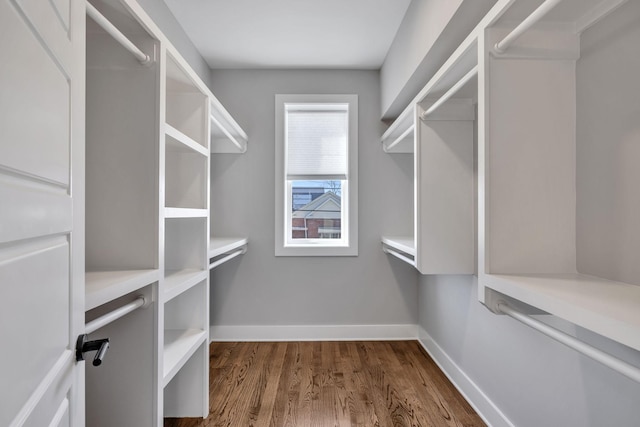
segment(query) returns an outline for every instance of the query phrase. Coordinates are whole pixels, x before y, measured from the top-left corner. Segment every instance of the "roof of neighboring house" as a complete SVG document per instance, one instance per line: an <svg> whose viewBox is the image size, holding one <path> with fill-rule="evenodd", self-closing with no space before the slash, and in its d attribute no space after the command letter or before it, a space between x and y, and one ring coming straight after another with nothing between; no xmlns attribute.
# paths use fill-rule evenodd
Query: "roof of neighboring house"
<svg viewBox="0 0 640 427"><path fill-rule="evenodd" d="M330 190L292 213L292 218L326 218L339 219L341 216L341 198L331 191Z"/></svg>

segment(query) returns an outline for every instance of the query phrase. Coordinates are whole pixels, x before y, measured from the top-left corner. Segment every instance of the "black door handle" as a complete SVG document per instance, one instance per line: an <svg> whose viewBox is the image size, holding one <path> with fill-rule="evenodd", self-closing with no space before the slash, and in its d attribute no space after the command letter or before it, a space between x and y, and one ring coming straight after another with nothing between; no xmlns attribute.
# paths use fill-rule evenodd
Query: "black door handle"
<svg viewBox="0 0 640 427"><path fill-rule="evenodd" d="M93 366L100 366L104 358L109 347L109 340L108 338L90 341L89 342L88 337L86 334L78 335L76 346L76 361L80 361L85 360L84 353L93 351L97 351L94 357Z"/></svg>

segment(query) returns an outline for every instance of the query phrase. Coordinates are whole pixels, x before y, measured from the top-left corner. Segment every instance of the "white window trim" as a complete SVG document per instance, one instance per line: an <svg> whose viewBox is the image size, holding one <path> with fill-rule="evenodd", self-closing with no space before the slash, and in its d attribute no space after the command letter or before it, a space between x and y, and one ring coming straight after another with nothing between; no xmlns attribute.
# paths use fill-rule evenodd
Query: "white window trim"
<svg viewBox="0 0 640 427"><path fill-rule="evenodd" d="M350 94L322 95L294 94L277 94L275 98L275 228L275 256L358 256L358 123L358 96ZM348 244L342 243L338 245L329 243L325 244L304 244L288 245L285 233L287 229L286 222L292 216L287 214L286 200L285 157L285 121L285 105L288 103L349 103L349 108L348 183L348 189L346 197L348 203L345 212L347 216L346 227L342 232L348 234Z"/></svg>

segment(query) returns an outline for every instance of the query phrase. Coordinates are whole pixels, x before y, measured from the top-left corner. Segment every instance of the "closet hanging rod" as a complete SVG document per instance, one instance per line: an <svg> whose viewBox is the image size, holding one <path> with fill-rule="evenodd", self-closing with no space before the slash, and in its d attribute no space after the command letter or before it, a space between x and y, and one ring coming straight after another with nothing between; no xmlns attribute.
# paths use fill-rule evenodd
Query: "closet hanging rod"
<svg viewBox="0 0 640 427"><path fill-rule="evenodd" d="M136 310L146 304L146 300L144 296L140 296L133 301L102 316L99 317L85 324L85 333L89 334Z"/></svg>
<svg viewBox="0 0 640 427"><path fill-rule="evenodd" d="M236 257L245 253L246 253L246 246L235 251L230 253L222 258L210 264L209 267L210 270L215 268L220 265Z"/></svg>
<svg viewBox="0 0 640 427"><path fill-rule="evenodd" d="M563 0L546 0L505 37L499 42L495 44L494 48L497 53L504 53L511 44L531 27L541 19L552 9L559 4Z"/></svg>
<svg viewBox="0 0 640 427"><path fill-rule="evenodd" d="M415 130L415 125L412 124L412 125L401 134L389 144L385 147L384 148L387 152L397 145L399 143Z"/></svg>
<svg viewBox="0 0 640 427"><path fill-rule="evenodd" d="M424 112L419 116L423 120L435 111L444 103L449 99L463 87L470 80L477 75L478 71L478 66L476 65L455 84L437 100Z"/></svg>
<svg viewBox="0 0 640 427"><path fill-rule="evenodd" d="M405 262L415 267L415 260L408 257L399 252L389 248L385 246L383 246L383 252L396 257Z"/></svg>
<svg viewBox="0 0 640 427"><path fill-rule="evenodd" d="M96 23L110 35L127 50L133 54L144 66L152 62L150 56L146 54L135 45L92 5L88 2L86 2L86 9L87 15L91 17Z"/></svg>
<svg viewBox="0 0 640 427"><path fill-rule="evenodd" d="M635 381L640 383L640 369L594 347L569 335L516 310L503 301L499 301L496 305L497 311L507 315L565 345L596 361Z"/></svg>
<svg viewBox="0 0 640 427"><path fill-rule="evenodd" d="M243 150L243 147L241 143L223 126L222 125L219 120L218 120L212 115L210 115L210 119L238 149Z"/></svg>

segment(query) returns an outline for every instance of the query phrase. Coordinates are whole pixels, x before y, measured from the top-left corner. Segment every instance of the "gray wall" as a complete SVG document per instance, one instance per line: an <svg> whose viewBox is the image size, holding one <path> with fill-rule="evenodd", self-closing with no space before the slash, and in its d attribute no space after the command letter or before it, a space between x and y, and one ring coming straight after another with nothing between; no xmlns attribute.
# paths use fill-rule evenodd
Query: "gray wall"
<svg viewBox="0 0 640 427"><path fill-rule="evenodd" d="M628 427L640 425L640 385L579 354L506 316L493 315L477 302L477 280L467 276L422 276L419 287L419 314L421 327L517 427L560 426L564 427L605 426ZM637 185L640 180L640 169L637 165L640 158L640 104L637 99L640 89L640 57L637 50L640 45L640 2L630 2L603 22L584 33L582 39L582 56L577 66L577 138L577 232L578 268L581 272L640 285L640 266L637 259L640 249L640 194ZM640 368L640 353L549 316L538 316L543 320Z"/></svg>
<svg viewBox="0 0 640 427"><path fill-rule="evenodd" d="M384 118L395 118L409 103L494 4L498 0L413 0L408 9L381 69L381 111Z"/></svg>
<svg viewBox="0 0 640 427"><path fill-rule="evenodd" d="M249 252L213 271L211 283L211 325L352 325L417 324L417 274L389 258L381 250L380 237L383 232L410 234L412 197L411 156L394 157L384 154L381 148L380 137L384 127L379 120L380 103L378 71L289 71L267 70L214 70L212 74L212 90L249 135L249 149L244 155L212 155L212 232L219 236L249 236ZM275 131L275 97L277 93L288 94L356 93L359 97L359 257L274 257Z"/></svg>
<svg viewBox="0 0 640 427"><path fill-rule="evenodd" d="M160 29L176 48L207 86L210 80L210 69L198 51L168 8L163 0L137 0L146 12Z"/></svg>

